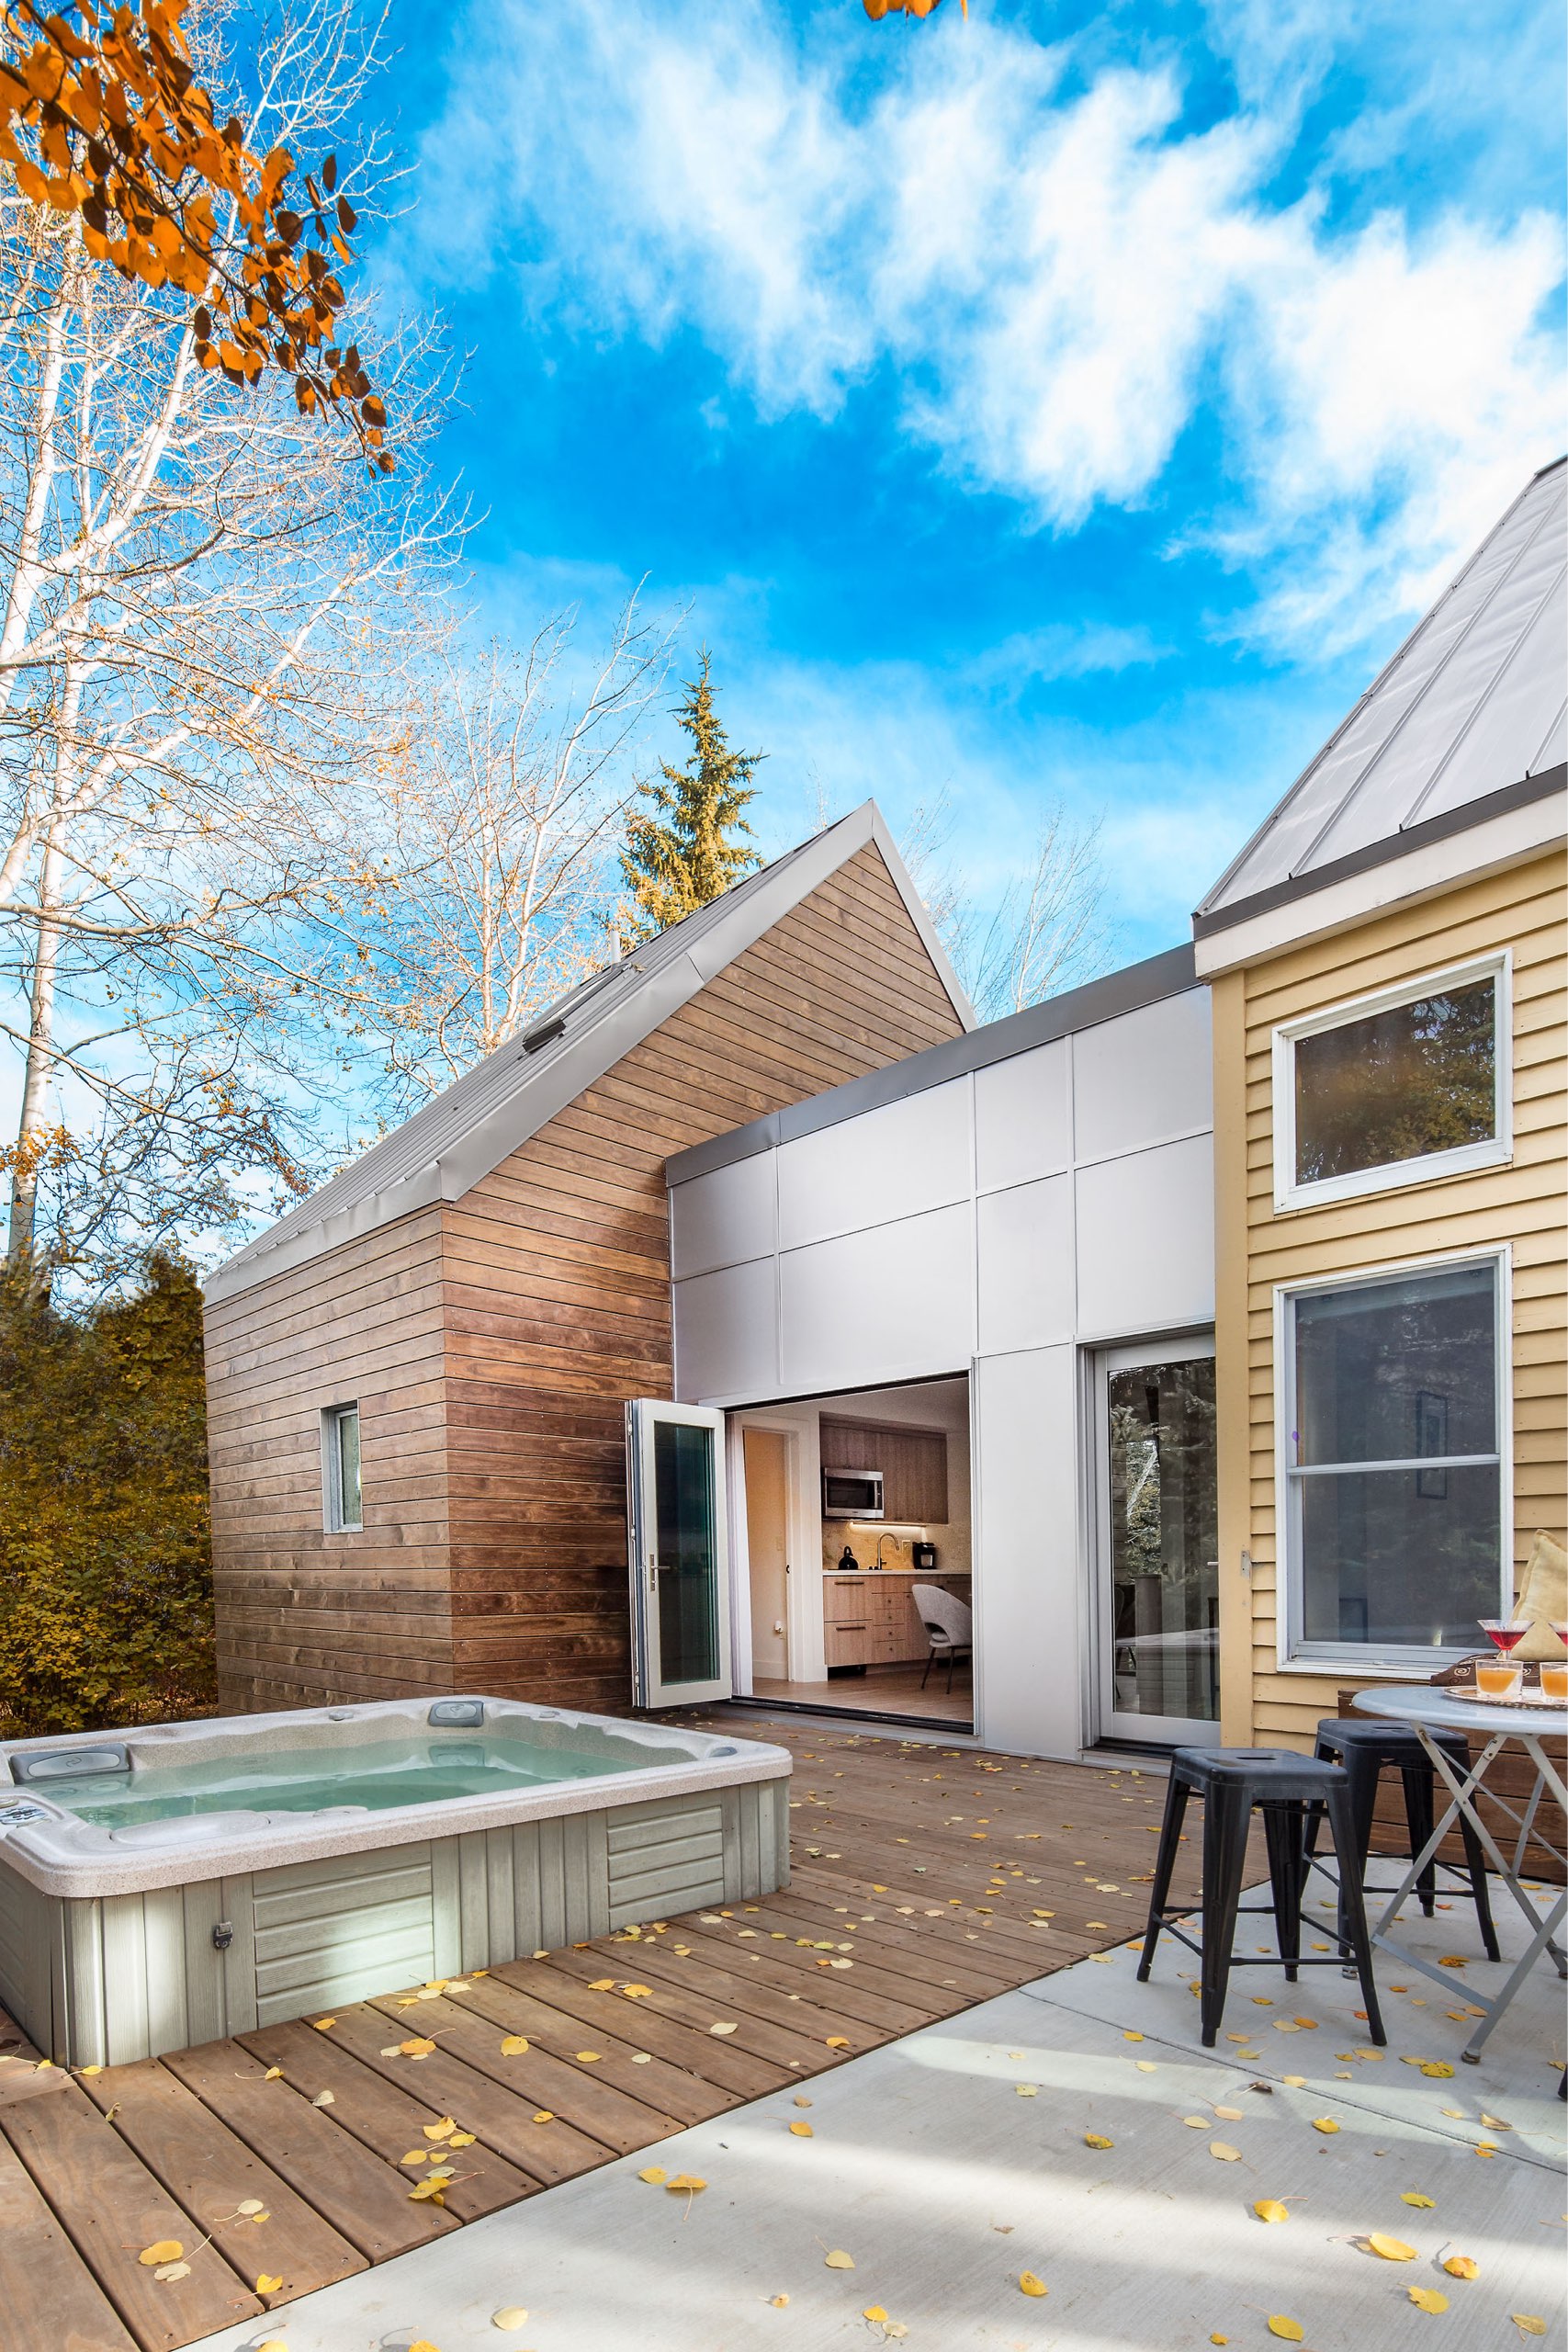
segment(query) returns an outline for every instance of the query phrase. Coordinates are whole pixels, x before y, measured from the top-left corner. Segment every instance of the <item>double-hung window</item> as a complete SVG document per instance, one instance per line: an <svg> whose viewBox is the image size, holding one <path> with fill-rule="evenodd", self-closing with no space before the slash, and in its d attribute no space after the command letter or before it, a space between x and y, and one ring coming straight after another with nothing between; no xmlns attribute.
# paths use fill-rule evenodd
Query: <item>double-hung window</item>
<svg viewBox="0 0 1568 2352"><path fill-rule="evenodd" d="M1506 1251L1495 1251L1282 1289L1276 1294L1280 1415L1278 1445L1281 1574L1280 1661L1425 1669L1478 1645L1478 1620L1506 1607L1505 1578L1509 1570L1506 1408L1508 1311Z"/></svg>
<svg viewBox="0 0 1568 2352"><path fill-rule="evenodd" d="M1274 1030L1275 1208L1287 1211L1503 1163L1511 1153L1511 1031L1508 955L1505 952L1347 1002Z"/></svg>
<svg viewBox="0 0 1568 2352"><path fill-rule="evenodd" d="M328 1532L358 1532L363 1527L359 1408L356 1402L329 1407L321 1415L323 1526Z"/></svg>

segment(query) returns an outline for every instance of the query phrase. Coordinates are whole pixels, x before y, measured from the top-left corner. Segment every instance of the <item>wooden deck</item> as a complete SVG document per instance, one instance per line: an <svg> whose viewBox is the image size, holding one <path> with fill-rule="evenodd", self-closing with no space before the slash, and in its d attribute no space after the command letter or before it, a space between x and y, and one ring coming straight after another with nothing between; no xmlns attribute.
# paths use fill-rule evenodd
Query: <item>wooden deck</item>
<svg viewBox="0 0 1568 2352"><path fill-rule="evenodd" d="M1122 1940L1141 1925L1164 1781L839 1732L784 1717L753 1729L794 1750L793 1882L786 1893L378 1999L150 2062L74 2075L48 2064L0 2018L0 2334L6 2352L170 2352L710 2117ZM162 2241L180 2248L160 2264L141 2257ZM438 2197L420 2190L438 2170L449 2176Z"/></svg>

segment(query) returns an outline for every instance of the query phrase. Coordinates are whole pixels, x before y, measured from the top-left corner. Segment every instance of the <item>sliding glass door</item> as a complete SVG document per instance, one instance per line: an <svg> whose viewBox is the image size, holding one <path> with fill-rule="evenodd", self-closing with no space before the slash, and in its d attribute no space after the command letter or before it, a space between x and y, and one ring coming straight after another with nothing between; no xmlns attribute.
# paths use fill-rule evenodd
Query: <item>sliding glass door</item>
<svg viewBox="0 0 1568 2352"><path fill-rule="evenodd" d="M1215 1738L1219 1713L1214 1360L1212 1340L1190 1340L1107 1351L1097 1361L1099 1736L1173 1745Z"/></svg>

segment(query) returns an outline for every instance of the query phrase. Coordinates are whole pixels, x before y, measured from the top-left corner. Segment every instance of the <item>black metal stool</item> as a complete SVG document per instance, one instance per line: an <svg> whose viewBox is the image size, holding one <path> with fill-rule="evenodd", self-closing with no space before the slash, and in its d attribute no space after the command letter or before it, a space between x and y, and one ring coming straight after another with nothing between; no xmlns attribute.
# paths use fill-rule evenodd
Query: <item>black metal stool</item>
<svg viewBox="0 0 1568 2352"><path fill-rule="evenodd" d="M1295 1983L1300 1966L1344 1966L1342 1955L1303 1959L1301 1953L1301 1901L1305 1871L1303 1836L1307 1807L1318 1806L1325 1813L1341 1871L1347 1933L1365 2002L1369 2034L1373 2044L1384 2044L1356 1859L1348 1772L1342 1766L1282 1748L1186 1748L1174 1751L1138 1981L1147 1981L1160 1931L1167 1930L1201 1957L1201 2039L1205 2048L1215 2044L1232 1966L1283 1965L1287 1980ZM1181 1915L1167 1905L1188 1798L1195 1791L1204 1801L1201 1943L1174 1923ZM1270 1906L1239 1904L1252 1809L1263 1811L1272 1896ZM1276 1921L1277 1960L1233 1957L1236 1920L1270 1908Z"/></svg>
<svg viewBox="0 0 1568 2352"><path fill-rule="evenodd" d="M1317 1726L1316 1757L1343 1765L1348 1775L1350 1809L1357 1860L1357 1882L1364 1893L1379 1780L1385 1768L1401 1772L1412 1860L1431 1838L1434 1826L1434 1768L1416 1734L1405 1724L1360 1717L1322 1719ZM1430 1863L1416 1883L1423 1915L1433 1917L1438 1867L1468 1883L1487 1959L1495 1962L1501 1955L1490 1908L1484 1854L1472 1822L1462 1814L1459 1824L1465 1857L1464 1866ZM1463 1732L1436 1732L1436 1741L1461 1772L1470 1769L1469 1743ZM1314 1849L1321 1813L1314 1806L1308 1813L1304 1846L1307 1865L1318 1867ZM1342 1950L1347 1940L1342 1905L1337 1929Z"/></svg>

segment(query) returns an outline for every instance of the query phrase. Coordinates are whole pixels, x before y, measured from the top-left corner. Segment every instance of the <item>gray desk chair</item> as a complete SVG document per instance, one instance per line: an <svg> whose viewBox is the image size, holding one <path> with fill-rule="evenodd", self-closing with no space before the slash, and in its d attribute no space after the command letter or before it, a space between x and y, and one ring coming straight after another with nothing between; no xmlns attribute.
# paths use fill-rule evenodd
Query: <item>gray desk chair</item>
<svg viewBox="0 0 1568 2352"><path fill-rule="evenodd" d="M972 1659L972 1611L968 1605L941 1587L919 1582L912 1586L912 1599L924 1624L930 1646L920 1688L924 1690L933 1662L945 1657L947 1663L947 1690L951 1693L954 1663L961 1658Z"/></svg>

